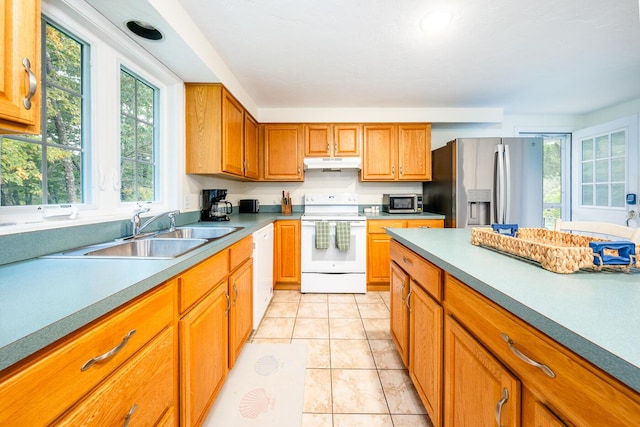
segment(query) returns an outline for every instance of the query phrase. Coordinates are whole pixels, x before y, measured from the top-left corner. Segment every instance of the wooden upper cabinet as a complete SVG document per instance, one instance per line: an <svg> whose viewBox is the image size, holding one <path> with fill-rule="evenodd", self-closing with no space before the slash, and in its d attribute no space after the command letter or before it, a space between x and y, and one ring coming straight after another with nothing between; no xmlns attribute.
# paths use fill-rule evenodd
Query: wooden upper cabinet
<svg viewBox="0 0 640 427"><path fill-rule="evenodd" d="M395 180L397 176L396 163L397 142L396 138L397 132L397 126L393 124L369 124L363 126L363 151L362 174L362 180L386 181Z"/></svg>
<svg viewBox="0 0 640 427"><path fill-rule="evenodd" d="M41 102L40 77L40 35L41 29L40 0L2 0L0 4L0 33L2 37L3 48L0 52L3 64L3 72L0 76L0 134L15 133L25 133L36 134L40 133Z"/></svg>
<svg viewBox="0 0 640 427"><path fill-rule="evenodd" d="M232 178L249 179L257 179L259 174L258 169L258 142L257 123L244 109L242 105L220 84L186 83L185 87L186 109L186 172L191 174L220 175Z"/></svg>
<svg viewBox="0 0 640 427"><path fill-rule="evenodd" d="M426 181L431 179L431 125L427 123L421 124L376 124L364 125L362 181Z"/></svg>
<svg viewBox="0 0 640 427"><path fill-rule="evenodd" d="M222 94L222 171L234 175L243 176L244 152L243 130L244 122L244 110L242 106L238 101L234 99L230 93L223 89Z"/></svg>
<svg viewBox="0 0 640 427"><path fill-rule="evenodd" d="M398 138L399 180L420 181L431 180L431 124L402 124L398 126Z"/></svg>
<svg viewBox="0 0 640 427"><path fill-rule="evenodd" d="M244 175L246 178L257 179L259 178L259 147L260 149L259 140L258 122L249 114L245 112L244 121Z"/></svg>
<svg viewBox="0 0 640 427"><path fill-rule="evenodd" d="M362 126L358 124L308 124L304 126L304 141L305 157L358 157L360 153Z"/></svg>
<svg viewBox="0 0 640 427"><path fill-rule="evenodd" d="M264 179L276 181L304 181L303 164L303 126L295 124L267 124L263 126L264 146Z"/></svg>

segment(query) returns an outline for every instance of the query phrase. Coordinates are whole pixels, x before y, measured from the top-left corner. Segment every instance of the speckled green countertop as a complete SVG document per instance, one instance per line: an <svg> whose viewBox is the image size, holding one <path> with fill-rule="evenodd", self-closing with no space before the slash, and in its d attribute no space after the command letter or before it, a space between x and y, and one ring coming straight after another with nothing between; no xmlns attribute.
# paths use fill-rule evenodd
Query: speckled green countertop
<svg viewBox="0 0 640 427"><path fill-rule="evenodd" d="M387 233L395 239L539 330L637 391L640 392L640 304L640 272L636 269L630 273L581 271L571 274L558 274L544 270L537 265L470 244L470 229L388 229Z"/></svg>
<svg viewBox="0 0 640 427"><path fill-rule="evenodd" d="M234 214L229 222L198 223L204 226L231 225L245 228L221 239L207 244L177 258L149 260L139 259L50 259L36 258L0 266L0 370L6 368L160 284L277 219L299 219L300 215L282 216L278 213Z"/></svg>

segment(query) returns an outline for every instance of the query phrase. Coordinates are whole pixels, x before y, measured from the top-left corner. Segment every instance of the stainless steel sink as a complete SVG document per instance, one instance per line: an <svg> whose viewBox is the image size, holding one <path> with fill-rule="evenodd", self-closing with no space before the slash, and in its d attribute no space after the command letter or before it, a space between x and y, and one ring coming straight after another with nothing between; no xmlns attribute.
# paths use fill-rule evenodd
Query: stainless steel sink
<svg viewBox="0 0 640 427"><path fill-rule="evenodd" d="M216 226L210 227L178 227L175 231L161 232L155 235L154 238L169 238L188 239L192 238L212 240L218 239L230 234L243 228L244 227Z"/></svg>
<svg viewBox="0 0 640 427"><path fill-rule="evenodd" d="M123 258L166 259L175 258L207 243L207 239L174 239L151 238L145 239L131 240L117 243L113 242L104 244L88 246L67 251L56 254L45 256L47 258Z"/></svg>

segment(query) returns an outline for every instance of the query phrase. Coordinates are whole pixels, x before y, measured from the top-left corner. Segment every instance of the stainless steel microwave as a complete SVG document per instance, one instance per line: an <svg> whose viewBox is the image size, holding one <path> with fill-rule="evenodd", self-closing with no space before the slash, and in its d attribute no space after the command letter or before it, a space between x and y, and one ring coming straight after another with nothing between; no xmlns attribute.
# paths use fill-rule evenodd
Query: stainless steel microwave
<svg viewBox="0 0 640 427"><path fill-rule="evenodd" d="M423 198L421 194L383 194L383 211L389 213L422 213L423 205Z"/></svg>

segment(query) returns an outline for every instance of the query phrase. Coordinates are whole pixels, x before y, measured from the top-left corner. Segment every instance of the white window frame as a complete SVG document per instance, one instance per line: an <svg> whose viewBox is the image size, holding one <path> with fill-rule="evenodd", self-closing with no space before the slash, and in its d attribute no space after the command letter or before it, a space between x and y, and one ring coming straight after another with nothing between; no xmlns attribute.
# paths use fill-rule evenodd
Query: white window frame
<svg viewBox="0 0 640 427"><path fill-rule="evenodd" d="M90 89L90 113L85 125L89 127L87 142L88 156L86 163L90 169L85 177L89 184L85 197L86 203L78 205L79 211L77 219L70 221L42 221L42 206L0 207L0 223L15 223L15 225L0 227L0 234L55 228L129 218L136 206L136 202L121 202L119 188L120 166L120 98L119 77L121 67L129 70L159 89L158 165L156 200L149 204L152 211L179 209L184 176L184 83L170 70L85 2L77 0L42 0L42 14L54 22L63 23L64 28L87 43L91 51L90 69L88 73Z"/></svg>

